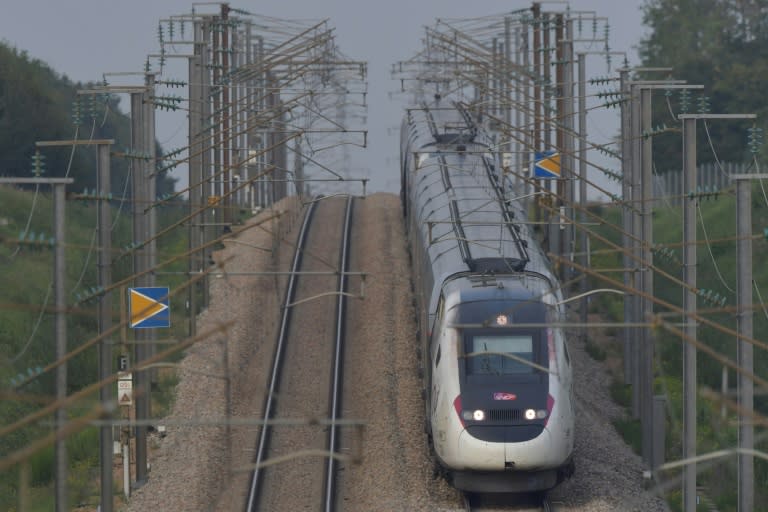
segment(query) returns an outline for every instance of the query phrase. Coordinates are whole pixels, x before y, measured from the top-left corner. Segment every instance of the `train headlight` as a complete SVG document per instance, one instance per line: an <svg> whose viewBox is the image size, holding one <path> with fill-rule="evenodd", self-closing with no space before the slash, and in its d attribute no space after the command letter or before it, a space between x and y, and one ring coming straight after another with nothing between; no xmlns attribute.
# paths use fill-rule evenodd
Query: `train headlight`
<svg viewBox="0 0 768 512"><path fill-rule="evenodd" d="M466 410L462 411L462 417L464 420L485 421L485 412L479 409L474 411Z"/></svg>
<svg viewBox="0 0 768 512"><path fill-rule="evenodd" d="M531 409L527 409L524 413L525 419L530 421L536 419L545 419L548 414L547 410L542 409L538 410Z"/></svg>

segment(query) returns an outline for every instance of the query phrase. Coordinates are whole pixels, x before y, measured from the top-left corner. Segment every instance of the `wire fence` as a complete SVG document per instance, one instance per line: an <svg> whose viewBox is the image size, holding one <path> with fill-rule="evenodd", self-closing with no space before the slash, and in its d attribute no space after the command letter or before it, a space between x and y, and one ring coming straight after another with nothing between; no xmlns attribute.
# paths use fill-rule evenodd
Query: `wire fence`
<svg viewBox="0 0 768 512"><path fill-rule="evenodd" d="M691 193L704 193L709 192L716 193L728 187L732 184L730 176L734 174L742 174L747 173L750 166L746 163L728 162L721 162L719 166L715 161L700 165L697 169L697 190L683 190L683 170L671 170L654 177L657 183L656 189L658 193L655 203L655 207L674 206L682 206L684 197Z"/></svg>

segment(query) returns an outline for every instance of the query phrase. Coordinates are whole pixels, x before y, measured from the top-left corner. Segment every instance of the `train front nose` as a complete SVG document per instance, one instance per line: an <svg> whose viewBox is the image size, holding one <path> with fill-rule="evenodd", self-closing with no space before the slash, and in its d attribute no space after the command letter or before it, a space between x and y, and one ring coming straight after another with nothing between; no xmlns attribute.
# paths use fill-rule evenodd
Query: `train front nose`
<svg viewBox="0 0 768 512"><path fill-rule="evenodd" d="M507 442L522 435L514 430L522 427L515 426L497 427L474 427L463 429L458 440L458 453L463 463L451 471L452 483L456 488L470 492L492 493L503 492L508 493L540 491L553 488L558 483L558 473L556 469L548 468L544 460L538 458L537 453L546 457L546 453L552 440L551 434L545 429L531 440L520 442ZM493 442L480 440L474 435L488 436L501 435L505 442ZM477 428L485 429L479 433L475 432Z"/></svg>
<svg viewBox="0 0 768 512"><path fill-rule="evenodd" d="M461 461L461 465L467 469L478 470L494 470L496 471L505 469L506 455L506 451L505 444L501 442L491 442L479 439L470 433L467 429L463 429L460 434L458 439L457 454L457 459ZM472 429L481 427L469 427Z"/></svg>
<svg viewBox="0 0 768 512"><path fill-rule="evenodd" d="M457 453L464 462L465 467L480 470L524 470L535 469L542 466L542 456L546 455L552 443L550 431L537 425L523 426L483 426L473 425L463 429L458 439Z"/></svg>
<svg viewBox="0 0 768 512"><path fill-rule="evenodd" d="M524 470L535 469L544 465L544 459L542 456L548 453L552 444L551 434L548 429L535 426L516 426L507 428L505 447L505 467L509 469ZM529 438L530 434L536 436L526 441L516 441L516 439L523 438ZM534 431L532 432L519 432L522 430Z"/></svg>

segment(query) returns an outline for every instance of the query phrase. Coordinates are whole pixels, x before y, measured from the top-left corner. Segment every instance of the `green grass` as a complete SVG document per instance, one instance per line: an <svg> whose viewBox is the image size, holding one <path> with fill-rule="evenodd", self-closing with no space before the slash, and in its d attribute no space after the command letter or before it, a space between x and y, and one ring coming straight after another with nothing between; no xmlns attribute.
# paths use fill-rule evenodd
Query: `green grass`
<svg viewBox="0 0 768 512"><path fill-rule="evenodd" d="M629 419L618 419L613 421L614 426L619 433L636 454L642 454L641 449L642 445L641 440L641 425L639 420Z"/></svg>
<svg viewBox="0 0 768 512"><path fill-rule="evenodd" d="M41 191L35 200L33 192L2 186L0 190L0 264L7 271L0 273L0 304L15 304L14 308L0 307L0 390L9 388L11 378L32 368L43 367L55 359L53 339L53 315L43 315L36 335L29 339L52 280L53 251L47 247L18 246L18 238L29 220L29 232L52 234L52 203L50 193ZM68 350L75 348L96 335L95 301L78 303L76 295L96 285L95 253L91 243L95 226L95 207L74 201L67 201L66 291L68 305L87 313L70 315L67 320ZM98 434L96 429L90 428L68 438L67 444L70 463L70 504L93 503L98 491ZM29 459L31 484L29 495L32 511L52 510L53 448L47 446ZM120 256L119 250L131 241L130 216L123 211L119 218L113 208L113 219L116 223L113 232L113 282L126 277L132 272L131 258ZM69 394L97 380L97 350L94 346L69 362ZM0 439L0 455L11 454L50 433L50 427L44 422L30 425ZM182 227L171 231L158 242L158 262L187 251L186 229ZM12 510L18 506L18 469L0 473L0 510ZM159 337L186 338L187 320L184 302L187 294L183 291L172 299L172 328ZM8 425L34 412L39 406L31 402L2 400L0 404L0 424ZM175 379L165 378L153 398L158 406L156 412L165 411L171 406ZM44 374L23 388L23 392L47 396L54 395L53 374ZM183 209L165 207L157 217L161 230L183 214ZM185 276L160 275L157 284L175 289L185 280ZM85 413L93 404L93 396L69 409L73 419ZM121 317L119 291L113 294L113 322L117 323ZM186 261L181 260L161 270L177 271L186 269Z"/></svg>
<svg viewBox="0 0 768 512"><path fill-rule="evenodd" d="M724 193L716 200L701 201L698 229L697 287L725 297L727 306L734 306L737 274L736 255L736 242L723 240L736 235L736 206L733 194ZM672 415L667 416L667 460L677 460L681 456L682 406L682 363L683 341L660 328L654 333L656 341L655 392L666 393ZM653 264L676 279L682 277L682 210L664 207L654 210L653 242L666 250L663 256L658 252ZM733 413L724 420L719 416L719 405L698 397L698 453L735 447L736 429ZM733 509L735 501L733 494L736 484L734 470L703 472L699 478L699 484L707 488L707 493L722 511ZM736 357L736 345L732 337L700 323L697 339L732 362ZM768 266L762 264L768 254L768 244L762 236L753 240L753 278L764 300L768 300ZM698 361L698 385L720 390L722 362L699 350ZM681 307L683 287L657 272L654 279L654 296ZM618 208L604 207L599 211L604 223L594 229L620 246L620 212ZM620 255L603 242L593 241L592 268L619 268L623 266ZM752 197L753 234L761 234L768 225L768 209L759 184L755 182ZM756 487L756 509L768 510L768 462L755 459ZM592 309L620 322L624 315L621 298L606 295L595 299ZM635 450L639 449L639 424L629 419L614 423L617 429ZM631 388L615 382L610 389L615 402L627 407L631 404ZM754 338L768 340L768 320L760 309L754 313ZM763 377L768 376L768 351L755 349L755 371ZM735 315L725 313L705 312L704 317L735 330ZM762 414L768 413L768 401L755 401ZM700 310L714 306L700 298L697 305ZM670 504L674 510L680 496L669 495ZM755 447L760 450L768 450L768 444L761 442ZM609 273L609 277L621 281L620 273ZM669 317L671 323L680 323L680 317ZM753 291L753 302L760 303L757 292ZM735 378L731 370L731 387L735 387ZM605 286L593 279L595 288ZM656 306L654 311L662 312L663 308ZM730 468L731 460L724 466Z"/></svg>
<svg viewBox="0 0 768 512"><path fill-rule="evenodd" d="M590 339L588 338L585 345L585 349L592 358L597 361L603 361L607 358L607 354L606 350L601 347Z"/></svg>
<svg viewBox="0 0 768 512"><path fill-rule="evenodd" d="M614 379L609 388L611 398L616 403L627 408L631 406L632 394L632 386Z"/></svg>

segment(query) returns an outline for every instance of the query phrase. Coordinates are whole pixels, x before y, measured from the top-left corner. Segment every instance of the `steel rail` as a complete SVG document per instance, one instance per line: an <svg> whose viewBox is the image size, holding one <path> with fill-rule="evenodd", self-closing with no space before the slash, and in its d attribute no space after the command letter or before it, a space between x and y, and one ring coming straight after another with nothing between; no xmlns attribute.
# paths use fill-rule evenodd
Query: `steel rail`
<svg viewBox="0 0 768 512"><path fill-rule="evenodd" d="M344 223L343 237L341 246L340 269L338 285L338 291L336 333L332 366L331 401L329 415L331 422L328 437L328 449L330 453L336 453L339 435L339 426L335 423L339 418L339 414L342 395L343 371L343 355L346 327L346 302L350 247L351 243L351 223L353 207L353 199L350 195L347 200ZM336 458L329 456L326 467L324 499L324 512L330 512L335 511L336 489Z"/></svg>
<svg viewBox="0 0 768 512"><path fill-rule="evenodd" d="M259 441L254 460L255 467L252 474L246 506L246 512L256 511L261 481L263 473L260 469L271 430L267 423L273 414L274 401L277 391L277 385L279 380L284 350L291 314L291 308L287 306L293 302L296 288L297 272L301 264L303 253L303 249L315 209L315 203L311 203L307 211L303 221L292 264L292 273L289 280L285 297L285 303L282 309L282 318L272 365L270 384L267 394L263 417L265 424L260 432Z"/></svg>

